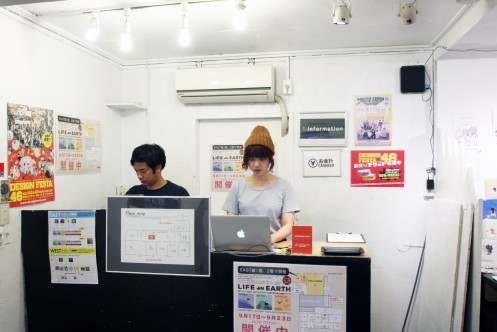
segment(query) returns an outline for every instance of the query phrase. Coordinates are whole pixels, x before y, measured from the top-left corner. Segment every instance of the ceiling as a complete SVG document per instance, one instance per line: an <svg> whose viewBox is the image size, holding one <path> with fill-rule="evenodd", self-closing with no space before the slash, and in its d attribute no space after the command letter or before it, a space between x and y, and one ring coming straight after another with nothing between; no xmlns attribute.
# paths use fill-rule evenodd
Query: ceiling
<svg viewBox="0 0 497 332"><path fill-rule="evenodd" d="M178 44L178 37L182 23L181 0L82 0L50 1L35 3L31 0L0 0L0 4L7 10L21 16L101 55L121 64L136 63L148 63L180 58L221 57L259 53L269 54L288 53L342 52L364 50L391 50L422 49L434 46L468 11L471 5L459 3L455 0L418 0L417 5L419 12L415 24L404 25L398 15L400 5L407 1L387 0L352 0L350 25L335 25L332 21L333 0L245 0L247 25L244 31L235 30L232 26L236 0L190 0L187 9L192 43L184 48ZM119 43L124 27L123 7L131 7L130 19L133 48L128 52L121 51ZM91 12L99 10L100 34L97 40L90 42L84 37L90 25ZM485 33L492 37L481 39L494 41L497 46L494 14L475 36ZM473 48L475 42L473 37L467 41ZM334 0L337 7L343 0Z"/></svg>

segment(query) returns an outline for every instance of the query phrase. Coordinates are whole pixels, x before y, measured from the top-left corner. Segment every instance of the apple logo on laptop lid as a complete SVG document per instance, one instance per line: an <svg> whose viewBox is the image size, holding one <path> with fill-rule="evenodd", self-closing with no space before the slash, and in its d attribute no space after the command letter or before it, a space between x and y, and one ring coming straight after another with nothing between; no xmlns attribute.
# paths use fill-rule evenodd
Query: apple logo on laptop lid
<svg viewBox="0 0 497 332"><path fill-rule="evenodd" d="M242 229L238 231L237 234L238 238L245 238L245 233L243 229Z"/></svg>

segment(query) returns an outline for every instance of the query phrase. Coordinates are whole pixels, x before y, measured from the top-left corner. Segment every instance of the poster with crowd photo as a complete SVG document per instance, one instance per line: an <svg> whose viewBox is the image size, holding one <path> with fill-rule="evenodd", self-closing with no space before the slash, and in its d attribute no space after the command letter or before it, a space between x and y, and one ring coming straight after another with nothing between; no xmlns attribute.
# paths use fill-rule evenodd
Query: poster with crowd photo
<svg viewBox="0 0 497 332"><path fill-rule="evenodd" d="M212 145L211 184L211 191L216 192L224 192L229 191L233 183L240 179L245 177L245 171L242 167L243 161L243 145Z"/></svg>
<svg viewBox="0 0 497 332"><path fill-rule="evenodd" d="M57 153L57 174L71 175L89 173L97 173L101 171L102 150L101 133L101 126L99 122L90 120L59 115L57 119L58 146Z"/></svg>
<svg viewBox="0 0 497 332"><path fill-rule="evenodd" d="M296 331L346 331L346 284L347 266L339 266L266 263L238 262L233 262L234 288L234 331L238 332L253 331Z"/></svg>
<svg viewBox="0 0 497 332"><path fill-rule="evenodd" d="M405 176L404 172L405 160L403 150L353 150L351 153L351 187L404 187L404 180Z"/></svg>
<svg viewBox="0 0 497 332"><path fill-rule="evenodd" d="M54 179L54 118L52 110L9 103L7 107L8 135L8 175L10 180L10 207L17 207L55 200Z"/></svg>
<svg viewBox="0 0 497 332"><path fill-rule="evenodd" d="M355 132L356 146L391 146L391 95L355 95Z"/></svg>

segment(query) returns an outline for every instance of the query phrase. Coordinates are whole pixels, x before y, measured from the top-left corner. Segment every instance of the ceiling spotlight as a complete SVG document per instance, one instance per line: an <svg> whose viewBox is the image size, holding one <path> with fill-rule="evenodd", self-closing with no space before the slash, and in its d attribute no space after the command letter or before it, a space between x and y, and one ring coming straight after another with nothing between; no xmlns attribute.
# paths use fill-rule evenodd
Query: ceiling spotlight
<svg viewBox="0 0 497 332"><path fill-rule="evenodd" d="M187 15L187 8L188 2L186 1L182 1L182 25L178 38L178 40L181 46L185 46L189 45L191 41L191 37L189 29L189 23Z"/></svg>
<svg viewBox="0 0 497 332"><path fill-rule="evenodd" d="M87 32L86 34L86 38L91 41L96 40L100 32L99 18L99 14L98 11L95 11L91 13L90 23L90 27Z"/></svg>
<svg viewBox="0 0 497 332"><path fill-rule="evenodd" d="M121 36L120 44L121 48L121 50L125 52L129 52L131 50L132 46L132 40L131 33L130 20L131 10L129 7L125 7L127 8L124 8L124 18L125 16L124 30Z"/></svg>
<svg viewBox="0 0 497 332"><path fill-rule="evenodd" d="M333 0L333 9L332 16L334 25L335 24L341 25L345 25L349 23L349 19L351 18L351 1L349 0L348 6L344 0L341 0L341 4L336 7L335 6L335 0Z"/></svg>
<svg viewBox="0 0 497 332"><path fill-rule="evenodd" d="M234 28L237 30L242 30L245 28L246 24L246 18L245 9L246 7L244 3L245 0L237 0L237 3L235 7L234 22L233 20Z"/></svg>
<svg viewBox="0 0 497 332"><path fill-rule="evenodd" d="M408 25L413 24L416 20L418 12L417 7L417 0L413 1L415 2L403 4L400 1L400 9L399 16L400 16L403 23L404 24Z"/></svg>

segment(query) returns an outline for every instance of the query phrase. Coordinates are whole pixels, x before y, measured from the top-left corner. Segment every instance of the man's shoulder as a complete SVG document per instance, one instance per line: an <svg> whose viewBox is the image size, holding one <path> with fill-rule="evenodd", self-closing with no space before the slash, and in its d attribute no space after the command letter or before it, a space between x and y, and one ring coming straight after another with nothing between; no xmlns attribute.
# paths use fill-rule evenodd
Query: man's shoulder
<svg viewBox="0 0 497 332"><path fill-rule="evenodd" d="M126 193L126 195L141 194L145 191L145 186L141 185L133 185Z"/></svg>
<svg viewBox="0 0 497 332"><path fill-rule="evenodd" d="M164 191L168 193L169 196L189 196L189 194L187 190L183 187L174 183L173 182L168 180L167 184L163 187Z"/></svg>

